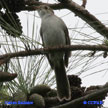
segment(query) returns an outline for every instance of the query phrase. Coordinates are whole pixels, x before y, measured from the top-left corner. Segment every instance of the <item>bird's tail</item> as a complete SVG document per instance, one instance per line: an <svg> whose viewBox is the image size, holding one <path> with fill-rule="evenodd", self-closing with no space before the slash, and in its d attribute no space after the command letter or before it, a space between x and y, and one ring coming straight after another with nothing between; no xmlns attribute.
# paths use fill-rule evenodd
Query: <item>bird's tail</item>
<svg viewBox="0 0 108 108"><path fill-rule="evenodd" d="M56 62L55 66L55 70L56 80L57 85L58 99L61 101L66 100L70 100L71 98L71 94L70 85L68 79L66 75L66 73L64 63L62 58L61 60ZM57 63L58 62L60 63Z"/></svg>

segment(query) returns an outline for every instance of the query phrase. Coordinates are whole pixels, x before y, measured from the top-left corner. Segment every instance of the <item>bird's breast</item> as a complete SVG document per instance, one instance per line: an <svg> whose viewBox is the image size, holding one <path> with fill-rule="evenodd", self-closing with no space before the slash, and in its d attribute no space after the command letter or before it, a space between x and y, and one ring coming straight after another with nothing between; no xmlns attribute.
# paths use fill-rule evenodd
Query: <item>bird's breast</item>
<svg viewBox="0 0 108 108"><path fill-rule="evenodd" d="M42 27L43 41L45 46L48 47L52 46L65 45L66 44L66 40L64 31L63 30L60 26L59 21L58 24L56 20L55 22L52 20L46 20L46 21L42 23Z"/></svg>

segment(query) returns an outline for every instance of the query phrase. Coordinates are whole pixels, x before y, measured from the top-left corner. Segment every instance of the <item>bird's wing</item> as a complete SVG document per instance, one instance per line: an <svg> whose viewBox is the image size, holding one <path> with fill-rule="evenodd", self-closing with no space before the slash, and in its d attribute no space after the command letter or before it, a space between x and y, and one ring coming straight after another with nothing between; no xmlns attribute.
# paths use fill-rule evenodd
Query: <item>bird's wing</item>
<svg viewBox="0 0 108 108"><path fill-rule="evenodd" d="M58 18L56 19L60 19L58 20L62 23L60 23L63 30L65 34L66 44L66 45L70 45L72 43L70 41L68 29L66 25L63 21L63 20L56 16ZM71 55L71 51L67 51L66 53L65 51L64 61L66 68L68 65L68 60Z"/></svg>
<svg viewBox="0 0 108 108"><path fill-rule="evenodd" d="M52 69L54 69L54 65L50 59L49 58L49 54L46 54L48 60L50 64ZM43 48L44 46L45 48L43 38L42 26L41 26L40 30L40 34L42 39L43 44Z"/></svg>
<svg viewBox="0 0 108 108"><path fill-rule="evenodd" d="M66 41L66 45L70 45L71 44L69 36L68 28L64 25L63 27L65 34ZM66 68L68 65L68 60L71 55L71 51L67 51L65 54L65 59L64 57L65 63Z"/></svg>

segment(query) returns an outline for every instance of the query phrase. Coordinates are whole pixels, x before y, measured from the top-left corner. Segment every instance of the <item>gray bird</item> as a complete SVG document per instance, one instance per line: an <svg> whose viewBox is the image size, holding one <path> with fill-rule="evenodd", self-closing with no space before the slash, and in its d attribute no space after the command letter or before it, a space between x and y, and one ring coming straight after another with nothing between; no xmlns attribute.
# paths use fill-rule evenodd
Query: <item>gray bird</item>
<svg viewBox="0 0 108 108"><path fill-rule="evenodd" d="M42 38L43 46L46 47L52 47L66 45L70 45L70 40L68 32L68 30L65 24L62 20L63 19L61 19L55 15L54 14L53 10L49 7L45 5L41 5L40 7L39 5L38 13L41 18L41 23L40 34ZM58 52L50 53L46 55L48 60L50 64L52 69L54 69L55 73L57 86L58 98L61 101L66 100L70 100L71 98L71 94L69 82L67 77L66 74L65 65L67 68L68 64L68 61L70 54L69 50L68 52Z"/></svg>

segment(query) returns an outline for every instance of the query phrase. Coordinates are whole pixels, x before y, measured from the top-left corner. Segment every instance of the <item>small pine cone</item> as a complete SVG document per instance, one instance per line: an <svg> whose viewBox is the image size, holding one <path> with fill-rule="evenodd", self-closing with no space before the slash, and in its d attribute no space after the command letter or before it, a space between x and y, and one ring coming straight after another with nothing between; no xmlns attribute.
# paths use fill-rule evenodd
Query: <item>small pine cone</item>
<svg viewBox="0 0 108 108"><path fill-rule="evenodd" d="M33 106L35 106L37 108L45 108L45 103L44 99L41 95L34 93L36 94L32 94L29 98L29 100L33 102Z"/></svg>
<svg viewBox="0 0 108 108"><path fill-rule="evenodd" d="M68 75L68 79L69 79L70 86L81 87L81 83L82 83L80 78L76 75Z"/></svg>
<svg viewBox="0 0 108 108"><path fill-rule="evenodd" d="M57 95L57 91L52 89L52 90L47 93L47 97L56 97Z"/></svg>
<svg viewBox="0 0 108 108"><path fill-rule="evenodd" d="M49 86L42 84L41 85L37 85L32 88L31 87L30 94L30 95L34 93L40 94L40 95L44 97L44 95L45 97L50 90L51 92L51 88Z"/></svg>
<svg viewBox="0 0 108 108"><path fill-rule="evenodd" d="M83 90L80 88L73 86L71 88L71 94L72 100L80 97L83 96Z"/></svg>

